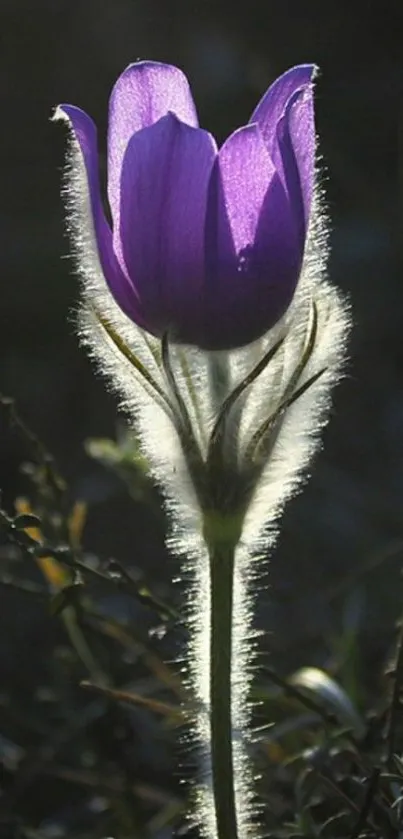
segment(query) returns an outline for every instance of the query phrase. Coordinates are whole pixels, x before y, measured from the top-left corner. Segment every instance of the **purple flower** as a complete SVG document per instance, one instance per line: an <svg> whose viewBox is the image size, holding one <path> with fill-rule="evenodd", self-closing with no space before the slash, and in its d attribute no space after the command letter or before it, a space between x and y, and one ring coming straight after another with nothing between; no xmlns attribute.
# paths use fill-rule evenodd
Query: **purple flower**
<svg viewBox="0 0 403 839"><path fill-rule="evenodd" d="M185 75L174 66L142 61L127 68L114 85L109 106L108 152L108 198L112 221L112 229L104 214L100 189L96 129L90 117L76 106L62 105L60 109L70 123L85 161L93 226L101 266L112 296L130 319L157 337L168 331L171 340L211 349L227 349L243 346L264 335L279 319L291 303L301 270L314 186L315 138L312 81L313 65L296 66L277 79L262 98L247 125L236 130L218 150L213 136L199 127L194 103Z"/></svg>

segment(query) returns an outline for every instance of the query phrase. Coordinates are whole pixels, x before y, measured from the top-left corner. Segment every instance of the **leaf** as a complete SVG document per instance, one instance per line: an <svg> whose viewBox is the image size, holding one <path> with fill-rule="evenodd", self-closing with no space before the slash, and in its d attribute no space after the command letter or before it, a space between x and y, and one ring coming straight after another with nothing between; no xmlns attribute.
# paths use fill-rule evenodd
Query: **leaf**
<svg viewBox="0 0 403 839"><path fill-rule="evenodd" d="M159 399L160 403L164 410L168 412L168 415L175 414L173 407L168 395L160 386L149 371L125 342L110 322L93 305L93 311L96 318L103 328L110 339L120 352L137 371L152 391Z"/></svg>
<svg viewBox="0 0 403 839"><path fill-rule="evenodd" d="M76 501L68 519L68 529L70 540L70 542L74 549L79 549L81 544L81 540L87 517L87 507L86 502Z"/></svg>
<svg viewBox="0 0 403 839"><path fill-rule="evenodd" d="M227 418L231 409L242 394L258 377L268 365L281 347L284 342L284 337L281 337L269 350L239 384L236 386L225 400L215 423L210 439L207 456L207 463L213 466L217 458L219 458L221 442L224 431Z"/></svg>
<svg viewBox="0 0 403 839"><path fill-rule="evenodd" d="M314 694L317 699L321 701L324 705L336 715L340 721L348 726L358 738L362 738L365 734L366 729L362 719L354 707L347 693L329 676L323 671L317 668L311 667L304 667L293 675L290 679L290 684Z"/></svg>
<svg viewBox="0 0 403 839"><path fill-rule="evenodd" d="M81 687L99 694L118 702L122 702L133 705L142 706L159 715L176 717L180 719L183 718L185 713L183 708L145 696L136 693L112 689L97 685L87 681L82 681L80 684Z"/></svg>

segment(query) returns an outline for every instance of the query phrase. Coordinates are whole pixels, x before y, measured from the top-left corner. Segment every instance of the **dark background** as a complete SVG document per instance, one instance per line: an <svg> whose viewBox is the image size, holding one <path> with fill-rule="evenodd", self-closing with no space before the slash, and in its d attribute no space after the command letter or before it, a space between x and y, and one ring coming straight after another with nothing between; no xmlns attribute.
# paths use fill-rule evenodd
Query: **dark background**
<svg viewBox="0 0 403 839"><path fill-rule="evenodd" d="M66 142L62 128L49 122L53 106L67 101L86 109L97 122L101 139L105 132L108 96L115 79L128 63L143 57L178 64L190 78L202 125L221 139L247 120L257 101L272 80L294 63L314 61L322 70L317 86L317 124L327 175L327 192L333 226L330 278L351 296L354 320L349 373L335 396L331 423L324 436L324 449L313 465L311 481L303 494L288 506L279 546L269 572L271 595L262 597L261 624L275 633L263 641L283 669L307 663L322 663L333 647L322 638L331 638L350 617L357 624L363 658L375 663L385 653L403 597L403 584L399 577L403 533L403 287L397 248L397 103L402 81L400 4L333 0L252 0L237 4L220 0L81 0L0 0L1 177L0 228L1 246L0 391L16 398L20 413L53 453L69 483L71 498L85 498L90 508L84 539L86 548L139 567L152 579L169 581L173 570L143 503L134 504L116 478L85 454L84 441L89 437L116 437L116 408L77 343L70 315L79 291L68 255L59 190ZM0 471L4 505L10 513L15 495L27 491L26 479L19 470L27 451L4 419L0 420ZM18 655L32 655L25 603L9 606L8 593L0 589L3 634L9 633L13 615L24 613L26 630L18 636ZM380 566L363 577L352 598L336 600L352 573L373 564Z"/></svg>

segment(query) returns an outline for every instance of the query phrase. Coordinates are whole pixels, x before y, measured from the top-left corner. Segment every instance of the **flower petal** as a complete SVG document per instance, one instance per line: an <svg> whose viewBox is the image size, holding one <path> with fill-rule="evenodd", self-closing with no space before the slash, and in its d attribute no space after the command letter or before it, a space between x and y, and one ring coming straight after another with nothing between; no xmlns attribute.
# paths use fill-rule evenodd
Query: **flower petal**
<svg viewBox="0 0 403 839"><path fill-rule="evenodd" d="M303 253L298 242L295 223L286 193L257 125L249 125L235 132L226 142L220 151L211 179L206 220L206 319L209 325L210 347L218 349L246 344L261 336L280 318L290 303L298 278Z"/></svg>
<svg viewBox="0 0 403 839"><path fill-rule="evenodd" d="M196 110L188 82L182 71L175 67L156 62L143 61L131 65L124 71L115 84L111 94L109 107L108 150L108 194L111 211L115 224L119 225L119 194L122 163L129 141L134 133L153 124L169 112L174 113L183 122L195 127L198 125Z"/></svg>
<svg viewBox="0 0 403 839"><path fill-rule="evenodd" d="M97 132L94 122L85 112L75 106L63 104L56 111L55 118L67 121L72 131L73 137L82 156L82 171L72 163L71 186L75 206L72 211L76 213L78 208L81 217L72 220L77 228L76 245L80 251L81 263L88 276L93 271L101 270L113 294L127 315L141 325L140 318L136 305L135 292L120 267L113 250L112 233L104 213L101 199L99 177L99 165L97 143ZM81 183L86 176L87 184ZM79 186L74 183L75 179L79 181Z"/></svg>
<svg viewBox="0 0 403 839"><path fill-rule="evenodd" d="M268 188L275 175L275 167L266 148L259 130L257 126L249 125L235 131L226 141L220 150L218 162L227 217L231 230L235 251L237 254L253 242L255 235L261 207Z"/></svg>
<svg viewBox="0 0 403 839"><path fill-rule="evenodd" d="M120 229L114 231L116 253L120 253L128 273L135 281L140 303L149 331L160 334L169 328L173 338L187 342L194 334L194 320L199 318L200 297L204 274L204 225L209 178L216 155L215 140L205 131L188 126L172 114L168 114L152 126L133 134L123 160L121 188Z"/></svg>
<svg viewBox="0 0 403 839"><path fill-rule="evenodd" d="M313 91L313 79L316 69L315 65L300 65L286 72L273 83L254 111L251 120L257 122L262 132L277 170L281 176L296 216L301 241L305 240L310 214L314 183L315 163L315 133Z"/></svg>
<svg viewBox="0 0 403 839"><path fill-rule="evenodd" d="M288 102L285 111L278 124L277 131L277 145L273 152L273 158L277 169L281 175L291 203L294 207L299 216L298 226L301 238L305 239L309 221L312 201L315 178L316 143L312 89L308 88L294 93Z"/></svg>
<svg viewBox="0 0 403 839"><path fill-rule="evenodd" d="M276 142L276 135L277 125L285 110L288 102L296 91L310 87L316 69L315 65L308 64L295 66L283 74L271 85L258 104L251 117L249 122L258 124L269 149L269 153L273 154L273 148Z"/></svg>

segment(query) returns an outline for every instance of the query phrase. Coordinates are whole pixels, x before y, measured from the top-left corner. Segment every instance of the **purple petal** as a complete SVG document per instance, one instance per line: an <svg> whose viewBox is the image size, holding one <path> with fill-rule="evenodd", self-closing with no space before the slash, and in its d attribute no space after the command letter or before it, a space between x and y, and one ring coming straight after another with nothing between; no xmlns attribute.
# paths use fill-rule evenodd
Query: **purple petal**
<svg viewBox="0 0 403 839"><path fill-rule="evenodd" d="M315 156L315 135L313 89L312 81L316 69L314 65L300 65L289 70L274 82L256 108L251 120L257 122L262 132L276 167L282 179L297 220L299 234L301 241L305 240L310 214L314 182Z"/></svg>
<svg viewBox="0 0 403 839"><path fill-rule="evenodd" d="M269 329L282 315L291 301L299 275L302 253L298 240L295 222L284 187L271 159L259 128L255 125L249 125L235 132L222 147L211 178L206 225L206 259L207 263L206 300L210 347L229 347L249 343Z"/></svg>
<svg viewBox="0 0 403 839"><path fill-rule="evenodd" d="M231 231L234 248L237 254L253 242L257 227L260 211L268 188L275 174L275 167L268 153L259 130L256 126L250 125L239 129L230 136L219 151L219 168L227 216Z"/></svg>
<svg viewBox="0 0 403 839"><path fill-rule="evenodd" d="M88 232L91 241L95 238L93 250L88 242L84 240L85 255L86 259L99 261L101 269L113 294L119 302L122 308L130 317L141 325L141 321L137 309L134 289L122 272L113 250L112 233L103 210L100 191L98 164L97 133L95 125L91 118L82 110L72 105L60 105L56 117L60 116L68 121L81 152L84 165L83 175L87 178L89 213L83 209L83 217L78 220L79 225L90 230L82 229L79 234L84 238ZM81 173L77 172L72 174L80 177Z"/></svg>
<svg viewBox="0 0 403 839"><path fill-rule="evenodd" d="M109 105L108 150L108 196L114 223L119 225L120 181L123 160L129 141L134 133L153 124L169 112L173 113L183 122L196 128L198 124L196 110L188 82L184 74L176 67L155 62L143 61L129 66L118 79L113 88Z"/></svg>
<svg viewBox="0 0 403 839"><path fill-rule="evenodd" d="M288 102L296 91L304 89L311 86L313 77L316 70L315 65L307 64L292 68L276 79L261 99L253 113L249 123L258 123L271 155L276 141L277 125L285 110Z"/></svg>
<svg viewBox="0 0 403 839"><path fill-rule="evenodd" d="M278 124L277 131L277 141L273 153L273 158L288 194L290 202L296 215L299 233L302 241L305 239L309 221L315 177L315 166L316 146L312 89L308 88L304 90L295 92L287 104L285 111Z"/></svg>
<svg viewBox="0 0 403 839"><path fill-rule="evenodd" d="M174 336L183 341L192 336L192 318L197 317L204 274L204 226L209 178L216 155L216 146L212 137L206 132L184 124L172 114L168 114L151 127L143 129L132 136L125 155L122 170L121 190L120 229L114 231L116 253L120 253L129 274L135 283L148 330L157 334L170 328Z"/></svg>

